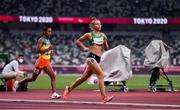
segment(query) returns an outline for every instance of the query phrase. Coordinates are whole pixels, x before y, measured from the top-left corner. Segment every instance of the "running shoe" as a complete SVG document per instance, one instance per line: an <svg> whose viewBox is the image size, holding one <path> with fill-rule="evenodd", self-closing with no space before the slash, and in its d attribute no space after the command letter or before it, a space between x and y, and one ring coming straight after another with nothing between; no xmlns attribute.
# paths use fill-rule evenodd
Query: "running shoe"
<svg viewBox="0 0 180 110"><path fill-rule="evenodd" d="M53 99L60 99L61 97L61 95L60 95L55 92L51 95L52 100Z"/></svg>
<svg viewBox="0 0 180 110"><path fill-rule="evenodd" d="M69 90L69 86L66 86L64 91L63 98L65 98L65 100L71 91Z"/></svg>
<svg viewBox="0 0 180 110"><path fill-rule="evenodd" d="M155 92L153 93L157 92L157 90L156 86L150 86L150 91Z"/></svg>
<svg viewBox="0 0 180 110"><path fill-rule="evenodd" d="M109 96L111 97L107 96L103 99L104 104L105 103L110 102L112 100L114 96Z"/></svg>

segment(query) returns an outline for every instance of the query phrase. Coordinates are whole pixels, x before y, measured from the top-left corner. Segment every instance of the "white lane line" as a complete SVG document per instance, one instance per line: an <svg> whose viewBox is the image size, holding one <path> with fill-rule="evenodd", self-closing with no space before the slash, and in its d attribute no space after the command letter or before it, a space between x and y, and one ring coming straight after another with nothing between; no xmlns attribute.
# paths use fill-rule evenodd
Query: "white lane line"
<svg viewBox="0 0 180 110"><path fill-rule="evenodd" d="M137 103L125 103L111 102L105 103L101 102L97 102L83 101L67 101L51 100L36 100L20 99L0 99L0 102L26 102L41 103L59 103L63 104L61 103L68 104L88 104L101 105L105 105L103 104L108 105L113 105L111 106L116 105L117 105L121 106L119 105L128 106L137 106L152 107L165 107L176 108L180 108L180 103L179 105L167 104L153 104Z"/></svg>

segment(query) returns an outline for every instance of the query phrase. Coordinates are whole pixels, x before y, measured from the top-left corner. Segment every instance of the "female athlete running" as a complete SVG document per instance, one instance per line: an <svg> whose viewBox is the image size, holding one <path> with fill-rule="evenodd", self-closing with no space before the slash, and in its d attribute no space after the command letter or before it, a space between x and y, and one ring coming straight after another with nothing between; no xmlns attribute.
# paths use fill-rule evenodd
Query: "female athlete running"
<svg viewBox="0 0 180 110"><path fill-rule="evenodd" d="M107 102L111 101L113 98L113 96L110 97L105 94L104 83L104 74L102 70L99 65L100 60L104 49L108 49L109 48L107 42L107 38L105 34L101 32L101 24L100 20L95 17L93 17L91 22L90 23L90 27L92 30L92 32L87 33L82 36L78 39L77 38L76 44L80 47L85 51L89 52L89 55L86 61L87 66L82 76L75 81L71 86L66 86L65 89L63 96L65 99L69 93L75 88L88 79L93 73L97 75L98 81L98 85L100 90L101 96L102 100L103 98L104 103ZM87 47L82 43L85 41L86 41L89 43L89 47Z"/></svg>
<svg viewBox="0 0 180 110"><path fill-rule="evenodd" d="M39 39L37 45L37 53L39 53L40 54L35 63L35 69L33 75L32 73L32 77L28 77L20 81L16 81L14 84L14 88L17 89L19 85L23 84L24 83L35 81L43 69L47 74L48 74L51 79L52 94L51 97L53 99L57 99L61 97L60 95L56 93L56 77L50 62L51 57L53 52L53 48L49 40L49 36L50 37L52 33L52 29L49 27L47 27L43 29L43 34Z"/></svg>

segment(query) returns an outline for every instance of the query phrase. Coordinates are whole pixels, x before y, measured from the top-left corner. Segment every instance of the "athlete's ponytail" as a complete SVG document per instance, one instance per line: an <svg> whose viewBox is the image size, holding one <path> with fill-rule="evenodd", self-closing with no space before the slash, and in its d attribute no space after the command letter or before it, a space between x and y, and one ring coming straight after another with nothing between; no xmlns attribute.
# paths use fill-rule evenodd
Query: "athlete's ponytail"
<svg viewBox="0 0 180 110"><path fill-rule="evenodd" d="M91 22L95 20L97 20L97 18L96 17L92 17L91 20Z"/></svg>
<svg viewBox="0 0 180 110"><path fill-rule="evenodd" d="M92 16L91 21L89 25L90 29L93 30L93 26L92 26L96 20L99 20L95 17L93 17Z"/></svg>

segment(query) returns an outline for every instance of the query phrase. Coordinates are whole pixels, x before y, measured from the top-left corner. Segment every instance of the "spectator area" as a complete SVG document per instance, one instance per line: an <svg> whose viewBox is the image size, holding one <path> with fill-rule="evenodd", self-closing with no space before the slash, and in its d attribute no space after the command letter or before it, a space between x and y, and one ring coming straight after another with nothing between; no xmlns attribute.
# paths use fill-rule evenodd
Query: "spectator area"
<svg viewBox="0 0 180 110"><path fill-rule="evenodd" d="M38 55L38 54L35 53L36 45L38 39L41 34L41 31L34 31L30 30L26 31L14 31L12 30L11 32L7 33L0 31L0 52L8 53L10 55L11 59L16 55L20 53L22 53L27 56L26 60L33 64ZM79 37L84 34L80 32L64 32L54 31L52 36L51 36L50 40L55 47L55 52L53 56L52 61L53 64L68 65L83 65L88 53L84 52L78 47L76 46L75 41L78 37ZM143 65L144 59L144 50L149 43L153 40L163 40L161 36L157 34L159 33L147 33L135 32L117 33L107 32L109 46L112 48L120 44L124 45L132 50L132 65L140 66ZM172 33L170 37L168 37L172 39L165 42L171 47L170 51L171 57L171 61L173 65L180 65L180 38L179 33Z"/></svg>

